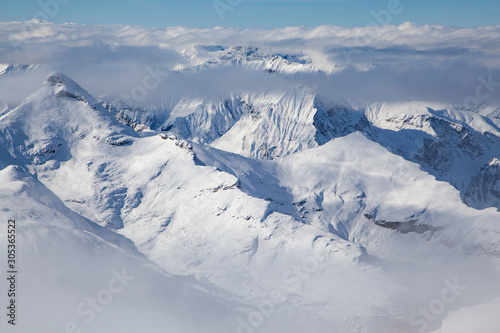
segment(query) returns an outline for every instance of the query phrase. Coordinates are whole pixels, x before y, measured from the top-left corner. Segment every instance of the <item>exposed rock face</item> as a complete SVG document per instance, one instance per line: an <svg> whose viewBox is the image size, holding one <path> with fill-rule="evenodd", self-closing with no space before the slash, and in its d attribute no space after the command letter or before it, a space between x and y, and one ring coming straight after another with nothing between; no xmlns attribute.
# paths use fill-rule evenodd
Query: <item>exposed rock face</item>
<svg viewBox="0 0 500 333"><path fill-rule="evenodd" d="M480 209L491 207L496 207L500 209L500 159L495 158L482 168L477 175L473 177L469 186L464 194L464 202L470 206Z"/></svg>

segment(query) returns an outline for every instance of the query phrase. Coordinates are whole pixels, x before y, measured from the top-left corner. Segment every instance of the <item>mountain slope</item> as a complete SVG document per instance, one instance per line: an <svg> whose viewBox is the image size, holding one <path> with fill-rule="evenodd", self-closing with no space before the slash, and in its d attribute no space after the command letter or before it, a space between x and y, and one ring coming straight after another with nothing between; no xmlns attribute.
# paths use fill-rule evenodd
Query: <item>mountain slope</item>
<svg viewBox="0 0 500 333"><path fill-rule="evenodd" d="M454 109L451 105L444 109L433 109L421 103L389 103L372 105L366 110L367 118L374 125L369 129L370 138L386 147L393 152L405 158L421 165L423 169L434 175L440 180L448 182L460 191L466 203L472 203L479 198L468 198L474 190L469 186L478 186L473 184L479 176L480 170L492 160L500 156L500 129L488 118L474 112ZM482 207L498 207L493 195L491 200L487 194L483 201ZM471 207L480 207L476 204Z"/></svg>
<svg viewBox="0 0 500 333"><path fill-rule="evenodd" d="M0 171L0 216L2 220L1 243L6 249L7 221L14 218L16 222L16 248L17 292L16 301L18 305L16 326L3 328L5 332L24 331L52 332L66 330L70 327L93 332L107 332L114 329L119 329L124 332L135 332L144 328L159 332L167 327L173 330L191 332L218 331L233 328L233 318L240 314L233 310L235 303L219 296L213 296L208 293L217 293L216 289L206 284L198 284L190 279L176 277L162 272L144 258L129 240L95 224L70 210L49 190L32 176L18 166L9 166ZM2 280L1 286L8 291L7 282ZM45 299L44 306L40 307L39 299Z"/></svg>
<svg viewBox="0 0 500 333"><path fill-rule="evenodd" d="M44 186L23 171L29 171L54 193L40 190L25 201L32 202L47 195L51 199L42 205L28 204L33 213L24 213L18 201L11 203L20 217L32 216L34 222L47 222L50 210L66 212L57 214L55 230L69 225L78 230L94 221L107 229L95 226L89 232L124 241L116 246L118 253L130 246L127 237L146 258L171 274L188 275L210 284L202 287L212 293L226 293L226 300L208 298L199 308L222 302L223 310L214 314L224 328L241 329L245 326L259 332L276 331L289 322L291 332L314 326L314 332L356 331L413 332L417 329L408 318L440 293L443 283L458 276L469 288L457 302L449 305L429 327L434 330L447 313L463 306L490 302L500 291L490 280L498 278L500 237L499 214L495 209L478 211L464 205L457 190L426 172L417 164L394 153L400 146L407 152L418 152L419 141L440 134L450 141L454 132L467 131L479 139L478 127L457 128L457 124L437 117L420 118L422 123L399 121L394 129L383 129L385 121L370 114L320 100L310 91L292 87L281 95L248 96L244 103L238 97L227 103L209 102L201 107L180 107L173 113L164 131L138 133L117 121L112 114L72 80L57 72L48 77L43 87L17 108L0 118L0 144L7 184L23 181ZM161 320L181 328L191 317L160 313ZM169 291L171 282L148 271L143 274L151 287L164 284ZM254 143L248 150L238 150L242 134ZM80 244L82 240L63 233L61 237L68 244ZM29 228L37 244L47 244L35 229ZM413 135L401 142L389 140L404 134L407 130ZM251 314L256 308L263 319L256 324ZM186 285L187 298L196 303L197 297ZM67 266L74 250L63 248L57 253L68 253ZM163 304L161 298L151 295L151 305ZM272 104L272 109L257 115L251 110L264 110ZM397 126L422 127L426 130L402 129ZM22 191L5 194L16 199ZM248 306L230 302L227 298L239 300ZM232 144L226 151L214 148ZM139 291L150 295L152 289ZM270 145L277 147L269 155ZM70 228L70 234L80 234ZM132 246L130 250L140 256Z"/></svg>

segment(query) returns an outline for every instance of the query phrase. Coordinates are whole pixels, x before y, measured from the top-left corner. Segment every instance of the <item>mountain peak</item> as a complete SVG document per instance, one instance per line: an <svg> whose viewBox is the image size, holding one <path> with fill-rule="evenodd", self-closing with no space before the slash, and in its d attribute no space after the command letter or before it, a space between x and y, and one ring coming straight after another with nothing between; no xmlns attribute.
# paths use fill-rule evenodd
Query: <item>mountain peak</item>
<svg viewBox="0 0 500 333"><path fill-rule="evenodd" d="M500 166L500 160L498 158L494 158L487 164L490 166Z"/></svg>
<svg viewBox="0 0 500 333"><path fill-rule="evenodd" d="M53 85L61 85L65 84L76 85L78 84L70 78L64 74L60 72L52 72L47 78L45 82L46 84Z"/></svg>
<svg viewBox="0 0 500 333"><path fill-rule="evenodd" d="M92 105L96 103L96 101L86 90L81 87L74 81L70 78L64 74L60 72L54 72L49 75L45 81L45 85L54 87L54 93L57 97L61 97L72 98L86 103Z"/></svg>
<svg viewBox="0 0 500 333"><path fill-rule="evenodd" d="M14 165L10 165L3 168L5 169L0 170L0 182L3 184L14 181L18 181L24 179L27 175L27 174L20 166Z"/></svg>

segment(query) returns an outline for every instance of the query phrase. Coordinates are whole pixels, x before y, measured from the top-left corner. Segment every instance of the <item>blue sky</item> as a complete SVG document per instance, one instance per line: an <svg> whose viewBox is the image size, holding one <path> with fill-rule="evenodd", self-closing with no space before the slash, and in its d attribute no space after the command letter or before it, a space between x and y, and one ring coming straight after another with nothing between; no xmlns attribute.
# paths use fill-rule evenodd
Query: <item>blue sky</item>
<svg viewBox="0 0 500 333"><path fill-rule="evenodd" d="M363 26L374 23L381 24L385 23L398 24L409 21L419 24L440 24L461 27L472 27L480 25L500 24L500 1L496 0L349 0L344 1L324 0L183 0L179 1L141 0L112 0L108 1L88 0L2 0L0 12L0 21L18 21L41 18L57 23L73 22L81 24L125 24L164 27L177 25L191 27L204 28L216 26L229 26L241 28L253 27L270 28L289 26L315 26L326 24L348 26Z"/></svg>

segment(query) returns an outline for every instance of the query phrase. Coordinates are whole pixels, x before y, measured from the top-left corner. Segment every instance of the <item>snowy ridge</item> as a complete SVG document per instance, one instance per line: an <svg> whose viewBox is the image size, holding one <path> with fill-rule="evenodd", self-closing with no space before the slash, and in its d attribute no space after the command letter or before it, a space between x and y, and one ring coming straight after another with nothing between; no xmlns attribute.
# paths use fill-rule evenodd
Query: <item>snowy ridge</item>
<svg viewBox="0 0 500 333"><path fill-rule="evenodd" d="M302 73L314 73L319 71L309 62L299 55L293 55L271 54L256 47L246 46L238 46L226 47L218 45L212 46L197 46L181 51L181 54L187 58L190 63L190 67L182 68L182 71L198 71L209 68L216 68L234 65L241 65L243 68L254 71L265 71L271 73L287 74Z"/></svg>
<svg viewBox="0 0 500 333"><path fill-rule="evenodd" d="M163 131L170 132L181 138L245 156L262 159L274 159L324 144L333 139L357 131L366 131L372 140L385 146L392 152L421 165L425 170L456 187L466 197L470 182L487 162L500 156L499 140L500 130L489 118L474 112L456 109L451 105L418 102L400 103L376 103L357 108L328 101L316 95L314 91L302 87L292 86L280 93L233 95L225 99L207 99L202 101L185 99L175 105L163 125L154 127Z"/></svg>
<svg viewBox="0 0 500 333"><path fill-rule="evenodd" d="M21 71L28 71L37 69L38 65L20 64L0 64L0 77L4 75L6 75L12 72Z"/></svg>
<svg viewBox="0 0 500 333"><path fill-rule="evenodd" d="M473 180L483 167L490 161L500 155L500 133L497 126L490 119L473 112L458 110L451 107L441 110L435 110L420 103L390 105L386 104L370 106L367 110L367 117L375 126L370 129L369 134L371 138L389 149L393 152L419 164L427 171L434 175L439 179L450 183L462 192L465 202L472 203L475 199L469 200L470 190L471 183L478 182ZM488 199L489 203L482 208L495 207L500 208L495 202Z"/></svg>
<svg viewBox="0 0 500 333"><path fill-rule="evenodd" d="M118 145L130 143L132 139L129 135L136 135L132 130L119 125L117 121L91 96L73 81L61 74L56 73L50 75L43 87L29 98L22 104L3 117L0 126L0 142L10 153L4 158L12 158L22 163L29 161L34 164L44 164L49 160L56 169L60 162L71 158L71 147L75 144L92 141L93 144L100 144L104 142L111 145Z"/></svg>
<svg viewBox="0 0 500 333"><path fill-rule="evenodd" d="M165 124L160 127L161 131L173 132L178 136L196 142L208 144L213 147L250 157L262 159L272 159L323 144L332 139L366 127L368 123L362 113L351 108L333 103L327 103L318 98L311 90L301 87L292 86L280 93L236 95L224 100L182 101L175 106Z"/></svg>

